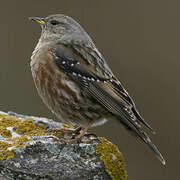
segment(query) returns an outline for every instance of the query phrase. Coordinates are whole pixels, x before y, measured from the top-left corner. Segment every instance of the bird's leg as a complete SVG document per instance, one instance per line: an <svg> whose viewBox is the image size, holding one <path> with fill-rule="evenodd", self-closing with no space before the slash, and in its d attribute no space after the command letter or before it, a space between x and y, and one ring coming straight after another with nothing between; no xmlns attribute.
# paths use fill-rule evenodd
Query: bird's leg
<svg viewBox="0 0 180 180"><path fill-rule="evenodd" d="M73 139L65 139L64 142L69 143L81 142L84 143L90 143L90 140L81 140L81 138L85 135L87 131L91 126L94 122L94 120L93 120L88 123L88 124L82 131L78 136L77 138Z"/></svg>
<svg viewBox="0 0 180 180"><path fill-rule="evenodd" d="M63 139L63 142L68 143L75 143L80 142L85 143L89 143L92 141L88 140L81 140L81 138L85 135L86 135L87 130L89 129L94 122L94 120L90 121L86 127L82 130L82 127L79 127L75 129L62 128L56 129L54 131L55 133L58 132L68 135L74 135L72 134L78 135L77 138L72 139L72 138ZM82 131L82 132L79 131L83 130Z"/></svg>
<svg viewBox="0 0 180 180"><path fill-rule="evenodd" d="M93 120L88 123L88 124L78 136L77 139L81 139L86 133L91 126L94 122L94 120Z"/></svg>

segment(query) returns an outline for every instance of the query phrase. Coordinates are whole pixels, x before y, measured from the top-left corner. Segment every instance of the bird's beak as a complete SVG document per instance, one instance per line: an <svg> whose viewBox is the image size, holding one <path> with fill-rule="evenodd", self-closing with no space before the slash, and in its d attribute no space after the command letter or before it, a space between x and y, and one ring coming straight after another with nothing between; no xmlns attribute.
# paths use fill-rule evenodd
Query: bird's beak
<svg viewBox="0 0 180 180"><path fill-rule="evenodd" d="M44 18L34 17L29 17L29 20L32 20L42 25L46 24L45 23L45 19Z"/></svg>

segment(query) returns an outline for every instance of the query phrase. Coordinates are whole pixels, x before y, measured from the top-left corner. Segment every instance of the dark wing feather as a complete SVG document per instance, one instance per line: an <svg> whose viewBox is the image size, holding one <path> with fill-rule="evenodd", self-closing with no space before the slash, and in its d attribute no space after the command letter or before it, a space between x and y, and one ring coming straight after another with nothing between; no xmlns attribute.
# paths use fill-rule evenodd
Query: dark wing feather
<svg viewBox="0 0 180 180"><path fill-rule="evenodd" d="M134 103L126 91L118 80L116 79L106 63L99 53L95 51L84 48L86 47L81 48L76 46L71 46L71 49L67 46L60 45L55 51L55 56L54 60L58 67L66 73L83 88L83 90L105 107L106 109L120 120L124 124L129 128L135 132L156 154L163 164L165 163L164 159L156 147L152 143L148 136L146 134L141 127L140 122L144 125L151 130L153 129L142 119L137 110ZM81 54L77 58L77 53Z"/></svg>
<svg viewBox="0 0 180 180"><path fill-rule="evenodd" d="M110 87L112 88L114 93L118 93L119 97L124 100L127 104L129 104L131 108L127 110L132 111L131 113L133 113L139 121L154 133L155 133L149 124L142 118L137 110L133 101L126 91L123 87L121 83L115 77L111 71L109 67L106 63L104 59L99 52L95 49L89 48L85 46L77 46L78 45L72 47L76 50L76 53L80 53L79 54L84 57L82 58L89 62L89 64L94 64L94 66L97 71L93 71L96 75L96 76L100 77L104 76L104 78L107 78L111 80L109 83L111 83L112 86ZM97 68L98 65L98 70ZM88 58L87 56L88 54Z"/></svg>

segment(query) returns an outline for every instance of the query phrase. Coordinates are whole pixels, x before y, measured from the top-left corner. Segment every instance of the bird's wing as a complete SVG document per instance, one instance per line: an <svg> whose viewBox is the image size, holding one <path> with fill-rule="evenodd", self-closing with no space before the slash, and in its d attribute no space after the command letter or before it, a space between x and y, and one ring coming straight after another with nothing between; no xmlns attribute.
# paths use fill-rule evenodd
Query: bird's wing
<svg viewBox="0 0 180 180"><path fill-rule="evenodd" d="M97 96L104 97L100 103L107 106L105 100L111 98L114 105L115 103L117 107L126 113L129 118L132 119L138 123L140 122L152 131L152 129L149 124L145 122L136 109L135 105L133 101L116 77L113 74L103 58L98 52L86 47L83 47L75 45L71 45L71 47L59 45L55 52L55 62L59 68L64 69L64 71L73 77L77 81L81 84L82 88L88 87L88 91L91 91L91 88L97 91L96 99L99 101ZM108 102L109 110L113 108L111 102ZM115 114L119 116L118 112ZM97 94L101 92L103 94Z"/></svg>
<svg viewBox="0 0 180 180"><path fill-rule="evenodd" d="M141 117L136 109L135 105L133 101L121 84L113 74L108 66L105 61L100 54L96 49L94 50L90 48L74 45L63 45L61 44L55 49L54 54L54 60L57 66L71 77L75 81L79 84L82 89L93 98L95 99L107 109L107 110L118 118L124 124L130 129L134 131L144 142L148 144L150 148L154 151L161 161L164 163L164 159L163 158L156 147L152 143L148 136L146 134L141 127L141 123L151 130L153 130Z"/></svg>

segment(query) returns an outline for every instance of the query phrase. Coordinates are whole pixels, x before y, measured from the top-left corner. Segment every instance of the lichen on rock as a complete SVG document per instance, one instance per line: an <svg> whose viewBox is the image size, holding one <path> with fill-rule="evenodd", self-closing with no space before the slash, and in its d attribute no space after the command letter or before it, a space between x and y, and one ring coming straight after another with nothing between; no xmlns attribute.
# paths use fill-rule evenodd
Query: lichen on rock
<svg viewBox="0 0 180 180"><path fill-rule="evenodd" d="M112 180L125 180L127 179L127 175L125 163L123 159L123 157L121 153L116 146L109 141L102 137L98 137L99 141L100 141L96 148L96 154L100 154L100 159L104 162L105 168L108 174L111 176Z"/></svg>
<svg viewBox="0 0 180 180"><path fill-rule="evenodd" d="M38 136L51 134L45 129L44 125L36 125L34 124L35 120L26 118L25 119L21 119L8 115L0 114L0 136L1 134L0 141L0 160L13 158L17 148L25 148L26 146L25 142L31 141L29 137L27 136Z"/></svg>
<svg viewBox="0 0 180 180"><path fill-rule="evenodd" d="M65 138L64 134L54 130L58 128L72 128L71 126L53 121L46 118L40 118L32 116L25 116L10 112L6 113L0 111L0 165L1 169L0 174L0 179L44 179L50 179L55 180L62 179L90 179L99 180L101 179L126 180L126 171L124 162L122 156L117 147L104 138L91 138L91 143L83 143L65 144L58 140Z"/></svg>

